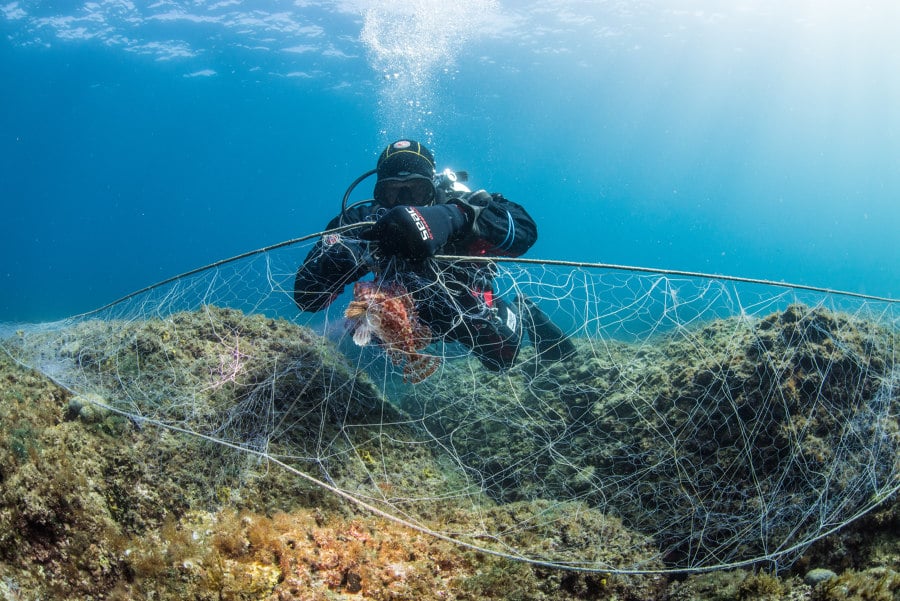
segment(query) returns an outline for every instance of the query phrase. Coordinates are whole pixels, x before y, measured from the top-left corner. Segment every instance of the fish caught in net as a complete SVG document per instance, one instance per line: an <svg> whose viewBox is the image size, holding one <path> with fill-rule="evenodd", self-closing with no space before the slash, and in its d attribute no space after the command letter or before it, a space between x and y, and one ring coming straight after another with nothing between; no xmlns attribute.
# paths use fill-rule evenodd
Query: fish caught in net
<svg viewBox="0 0 900 601"><path fill-rule="evenodd" d="M423 279L402 271L353 286L321 313L299 313L292 301L294 271L313 245L305 238L215 264L144 289L97 311L53 323L3 325L0 344L14 359L47 375L80 398L126 415L137 426L153 425L204 438L223 455L231 453L280 466L355 503L417 529L488 552L547 565L613 572L693 571L765 561L787 564L813 542L872 509L900 487L900 367L897 362L898 312L895 301L759 282L593 265L516 261L491 262L492 294L517 310L522 340L511 366L493 370L471 351L479 332L450 336L473 309L460 292L457 321L431 329L426 304L467 260L441 256L428 264L435 277ZM540 337L549 322L566 334L564 352Z"/></svg>
<svg viewBox="0 0 900 601"><path fill-rule="evenodd" d="M419 383L434 373L440 365L440 358L433 355L427 355L419 353L433 341L431 332L418 315L413 298L401 283L393 282L382 285L367 281L354 284L354 300L350 302L344 314L348 318L354 341L358 346L366 346L374 336L378 338L387 355L395 365L403 365L404 382Z"/></svg>

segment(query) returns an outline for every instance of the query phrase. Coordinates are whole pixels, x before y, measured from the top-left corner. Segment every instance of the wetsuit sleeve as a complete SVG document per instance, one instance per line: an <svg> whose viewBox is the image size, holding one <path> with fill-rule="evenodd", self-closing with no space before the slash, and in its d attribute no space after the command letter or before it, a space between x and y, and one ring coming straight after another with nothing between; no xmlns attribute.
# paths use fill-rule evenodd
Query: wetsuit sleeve
<svg viewBox="0 0 900 601"><path fill-rule="evenodd" d="M339 234L328 234L318 241L297 270L294 287L294 301L302 311L315 312L324 309L343 291L345 286L363 277L369 270L364 259L364 242ZM329 223L328 230L337 224L337 219Z"/></svg>
<svg viewBox="0 0 900 601"><path fill-rule="evenodd" d="M490 194L483 190L449 201L461 206L468 216L468 222L472 224L471 233L455 245L468 255L521 256L537 241L537 230L535 222L522 206L506 199L499 193Z"/></svg>

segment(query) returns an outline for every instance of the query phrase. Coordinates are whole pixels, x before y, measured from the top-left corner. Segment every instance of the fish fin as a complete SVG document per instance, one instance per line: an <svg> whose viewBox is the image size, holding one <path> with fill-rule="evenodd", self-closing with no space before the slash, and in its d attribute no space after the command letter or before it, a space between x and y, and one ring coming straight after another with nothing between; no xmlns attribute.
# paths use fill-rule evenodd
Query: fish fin
<svg viewBox="0 0 900 601"><path fill-rule="evenodd" d="M361 346L367 345L371 340L373 332L373 328L366 322L361 322L353 333L353 340L356 345Z"/></svg>

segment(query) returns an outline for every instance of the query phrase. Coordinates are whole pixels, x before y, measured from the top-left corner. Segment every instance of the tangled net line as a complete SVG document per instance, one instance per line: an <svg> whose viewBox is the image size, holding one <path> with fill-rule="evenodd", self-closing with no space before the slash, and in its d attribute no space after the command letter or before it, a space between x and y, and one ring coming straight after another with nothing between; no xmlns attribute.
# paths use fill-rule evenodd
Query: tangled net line
<svg viewBox="0 0 900 601"><path fill-rule="evenodd" d="M437 339L424 351L442 359L436 372L419 384L405 383L402 371L378 345L354 346L342 315L351 298L347 293L321 314L300 314L291 300L294 272L320 233L216 263L141 290L96 311L53 323L2 325L0 343L15 360L39 370L83 399L128 416L133 422L154 424L212 441L219 451L273 463L388 518L473 548L541 564L607 572L697 571L767 561L787 565L814 541L873 509L900 487L900 365L897 360L898 315L896 301L772 283L610 266L513 260L494 263L496 293L506 299L527 295L570 335L578 352L566 361L545 361L526 345L512 369L490 373L460 345ZM460 258L442 257L435 264L450 266Z"/></svg>

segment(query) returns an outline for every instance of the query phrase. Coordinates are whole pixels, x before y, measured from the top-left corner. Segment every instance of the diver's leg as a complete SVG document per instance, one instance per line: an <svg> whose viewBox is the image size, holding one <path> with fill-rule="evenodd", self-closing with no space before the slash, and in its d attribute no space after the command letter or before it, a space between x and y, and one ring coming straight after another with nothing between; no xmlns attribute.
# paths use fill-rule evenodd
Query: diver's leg
<svg viewBox="0 0 900 601"><path fill-rule="evenodd" d="M466 320L465 328L469 335L467 340L460 339L465 343L470 342L470 348L486 368L492 371L501 371L507 369L513 365L518 354L522 338L522 319L517 310L501 299L494 299L494 307L489 318L479 317Z"/></svg>
<svg viewBox="0 0 900 601"><path fill-rule="evenodd" d="M524 296L518 296L516 301L521 310L524 329L528 331L529 337L541 361L559 361L569 358L575 354L576 348L572 342L533 301Z"/></svg>

